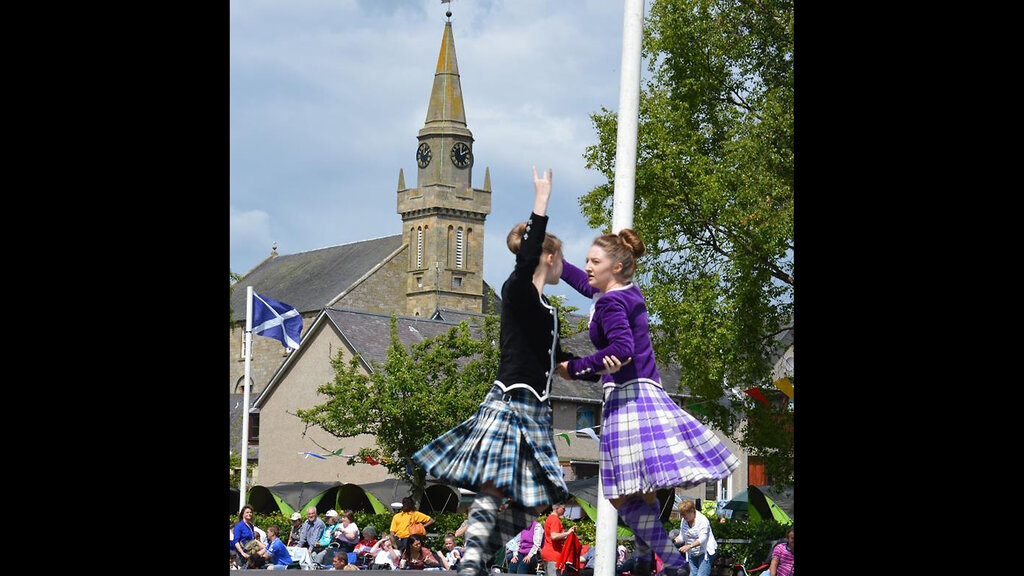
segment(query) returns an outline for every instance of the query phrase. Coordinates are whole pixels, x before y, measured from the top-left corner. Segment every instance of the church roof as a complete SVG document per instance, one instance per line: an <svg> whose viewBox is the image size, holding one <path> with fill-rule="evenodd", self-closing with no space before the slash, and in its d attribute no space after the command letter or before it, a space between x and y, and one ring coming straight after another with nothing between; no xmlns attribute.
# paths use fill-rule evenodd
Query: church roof
<svg viewBox="0 0 1024 576"><path fill-rule="evenodd" d="M446 23L429 102L424 129L420 130L420 135L436 132L440 130L454 132L471 136L467 128L462 92L451 22Z"/></svg>
<svg viewBox="0 0 1024 576"><path fill-rule="evenodd" d="M369 272L395 255L403 244L402 236L398 234L375 239L361 241L309 251L269 258L252 270L236 283L230 299L233 318L244 320L246 316L245 304L246 288L251 285L260 294L293 306L301 313L318 311L332 304L340 294L349 289Z"/></svg>

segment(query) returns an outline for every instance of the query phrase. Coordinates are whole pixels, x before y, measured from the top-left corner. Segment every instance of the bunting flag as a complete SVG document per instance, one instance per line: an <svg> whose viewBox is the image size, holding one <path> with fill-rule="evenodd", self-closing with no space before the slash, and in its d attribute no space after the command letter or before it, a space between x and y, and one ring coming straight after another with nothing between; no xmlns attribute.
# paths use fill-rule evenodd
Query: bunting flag
<svg viewBox="0 0 1024 576"><path fill-rule="evenodd" d="M565 440L568 446L572 446L571 445L570 439L568 433L559 433L561 434L557 434L557 436L563 437Z"/></svg>
<svg viewBox="0 0 1024 576"><path fill-rule="evenodd" d="M321 454L310 452L299 452L296 454L304 456L307 460L310 455L319 459L325 460L329 457L337 457L350 458L375 466L384 463L390 463L392 459L385 457L374 458L369 456L361 456L358 454L345 454L342 447L332 452Z"/></svg>
<svg viewBox="0 0 1024 576"><path fill-rule="evenodd" d="M767 408L769 407L768 402L764 395L759 388L754 387L743 391L748 395L756 399Z"/></svg>
<svg viewBox="0 0 1024 576"><path fill-rule="evenodd" d="M791 399L794 399L794 390L792 382L789 377L785 377L778 380L774 381L774 385Z"/></svg>
<svg viewBox="0 0 1024 576"><path fill-rule="evenodd" d="M582 432L588 436L592 439L597 443L600 444L600 441L593 428L589 427L584 428L577 431Z"/></svg>

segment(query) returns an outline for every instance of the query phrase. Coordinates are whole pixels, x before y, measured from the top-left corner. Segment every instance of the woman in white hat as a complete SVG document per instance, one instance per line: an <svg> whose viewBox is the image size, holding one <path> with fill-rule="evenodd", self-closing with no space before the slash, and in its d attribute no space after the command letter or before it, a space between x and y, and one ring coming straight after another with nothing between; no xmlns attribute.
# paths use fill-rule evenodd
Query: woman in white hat
<svg viewBox="0 0 1024 576"><path fill-rule="evenodd" d="M302 521L302 516L298 511L292 513L290 517L291 523L291 530L286 545L290 547L294 546L298 546Z"/></svg>

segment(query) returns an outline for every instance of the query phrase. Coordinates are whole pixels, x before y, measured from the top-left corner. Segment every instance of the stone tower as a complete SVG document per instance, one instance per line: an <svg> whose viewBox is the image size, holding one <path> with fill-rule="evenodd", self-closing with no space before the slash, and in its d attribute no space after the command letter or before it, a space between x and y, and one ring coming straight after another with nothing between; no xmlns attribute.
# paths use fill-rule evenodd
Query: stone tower
<svg viewBox="0 0 1024 576"><path fill-rule="evenodd" d="M430 317L438 307L481 313L483 305L483 266L484 222L491 209L489 171L485 172L484 189L473 189L472 172L474 161L472 132L467 128L451 22L446 22L424 127L419 131L415 156L418 168L415 188L405 188L404 175L400 170L397 209L403 220L403 236L409 247L409 258L406 279L406 315Z"/></svg>

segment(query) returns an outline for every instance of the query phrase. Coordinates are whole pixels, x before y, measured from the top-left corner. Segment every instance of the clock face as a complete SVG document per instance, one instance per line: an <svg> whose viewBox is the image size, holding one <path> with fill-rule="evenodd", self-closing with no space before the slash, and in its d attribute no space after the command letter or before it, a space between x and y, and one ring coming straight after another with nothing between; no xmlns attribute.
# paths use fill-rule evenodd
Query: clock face
<svg viewBox="0 0 1024 576"><path fill-rule="evenodd" d="M431 161L432 155L429 145L425 142L420 144L417 150L416 157L417 163L420 168L426 168Z"/></svg>
<svg viewBox="0 0 1024 576"><path fill-rule="evenodd" d="M473 159L471 149L465 143L459 142L451 148L451 159L454 165L459 168L466 168L472 165Z"/></svg>

